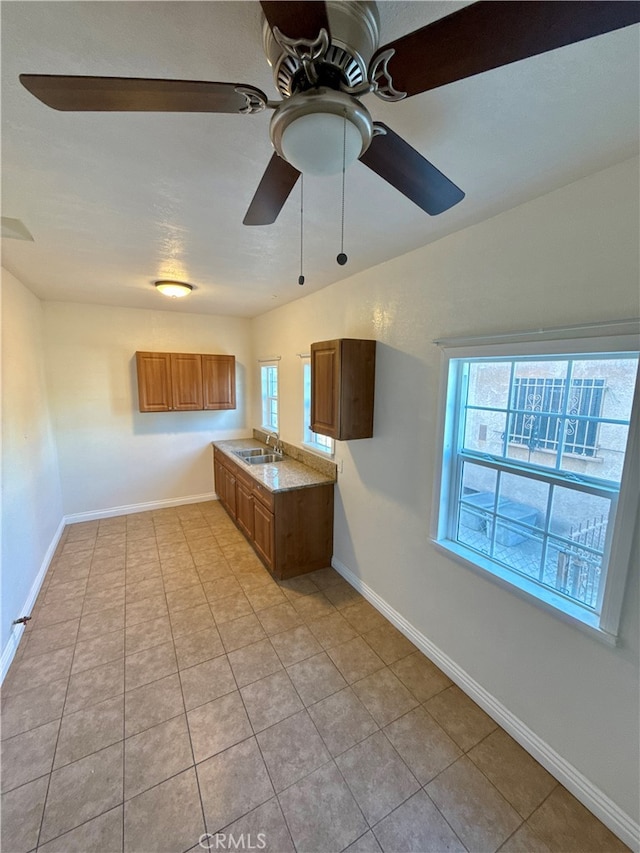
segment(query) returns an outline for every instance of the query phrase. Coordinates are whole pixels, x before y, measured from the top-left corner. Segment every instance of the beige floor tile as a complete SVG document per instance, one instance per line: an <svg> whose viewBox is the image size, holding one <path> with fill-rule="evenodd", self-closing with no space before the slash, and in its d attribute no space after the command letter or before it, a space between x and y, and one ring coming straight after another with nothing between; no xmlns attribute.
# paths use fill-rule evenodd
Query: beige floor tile
<svg viewBox="0 0 640 853"><path fill-rule="evenodd" d="M420 702L424 702L452 685L451 680L427 658L419 650L391 664L391 669Z"/></svg>
<svg viewBox="0 0 640 853"><path fill-rule="evenodd" d="M194 566L192 570L182 569L170 574L163 569L163 576L164 588L166 593L173 592L201 584L201 580Z"/></svg>
<svg viewBox="0 0 640 853"><path fill-rule="evenodd" d="M220 697L237 689L234 677L226 655L222 655L180 671L180 677L186 710L190 710Z"/></svg>
<svg viewBox="0 0 640 853"><path fill-rule="evenodd" d="M123 799L123 744L119 743L53 771L43 819L40 842L43 843L118 805Z"/></svg>
<svg viewBox="0 0 640 853"><path fill-rule="evenodd" d="M184 711L182 692L178 675L174 674L159 680L132 690L125 695L125 736L130 736L151 727L180 714Z"/></svg>
<svg viewBox="0 0 640 853"><path fill-rule="evenodd" d="M303 709L302 703L286 671L279 671L260 680L256 681L241 689L241 695L254 731L258 732L273 725Z"/></svg>
<svg viewBox="0 0 640 853"><path fill-rule="evenodd" d="M125 691L129 691L148 683L156 681L177 671L177 662L173 642L163 643L125 657Z"/></svg>
<svg viewBox="0 0 640 853"><path fill-rule="evenodd" d="M125 589L125 599L128 606L135 602L165 594L165 589L161 575L157 575L152 577L132 582L127 581Z"/></svg>
<svg viewBox="0 0 640 853"><path fill-rule="evenodd" d="M118 806L47 843L38 848L39 853L88 853L88 851L100 851L100 853L121 853L123 838L123 806Z"/></svg>
<svg viewBox="0 0 640 853"><path fill-rule="evenodd" d="M282 665L269 640L264 639L257 642L231 652L227 655L239 688L282 669Z"/></svg>
<svg viewBox="0 0 640 853"><path fill-rule="evenodd" d="M364 634L363 637L367 643L387 665L391 664L416 652L416 647L396 628L390 622Z"/></svg>
<svg viewBox="0 0 640 853"><path fill-rule="evenodd" d="M183 636L177 638L174 642L179 669L184 669L218 656L224 654L224 649L218 630L214 628Z"/></svg>
<svg viewBox="0 0 640 853"><path fill-rule="evenodd" d="M304 575L281 581L277 582L284 595L289 599L295 599L304 595L312 594L320 590L319 588L308 575Z"/></svg>
<svg viewBox="0 0 640 853"><path fill-rule="evenodd" d="M124 605L117 605L113 607L104 609L94 613L84 615L81 619L77 636L77 641L82 641L92 639L115 631L124 629L125 625L125 610Z"/></svg>
<svg viewBox="0 0 640 853"><path fill-rule="evenodd" d="M63 714L68 714L89 707L113 696L124 693L124 659L120 659L71 676L68 688Z"/></svg>
<svg viewBox="0 0 640 853"><path fill-rule="evenodd" d="M165 595L163 593L127 602L125 618L126 627L129 627L168 615L168 610Z"/></svg>
<svg viewBox="0 0 640 853"><path fill-rule="evenodd" d="M427 710L458 745L463 751L467 751L497 728L497 724L477 705L455 685L448 688L425 703Z"/></svg>
<svg viewBox="0 0 640 853"><path fill-rule="evenodd" d="M576 799L563 786L558 785L550 795L529 819L528 825L542 841L555 853L626 853L628 848Z"/></svg>
<svg viewBox="0 0 640 853"><path fill-rule="evenodd" d="M127 584L132 584L148 580L160 580L162 575L161 566L160 561L156 560L137 563L134 566L127 564L126 573L126 578Z"/></svg>
<svg viewBox="0 0 640 853"><path fill-rule="evenodd" d="M125 802L124 809L124 852L129 853L140 853L140 851L184 851L191 847L193 841L197 844L200 837L205 831L195 769L189 769Z"/></svg>
<svg viewBox="0 0 640 853"><path fill-rule="evenodd" d="M124 798L129 799L193 765L193 757L186 715L183 714L126 739L124 746Z"/></svg>
<svg viewBox="0 0 640 853"><path fill-rule="evenodd" d="M383 818L420 788L418 782L382 732L377 732L337 757L336 762L369 824L373 825Z"/></svg>
<svg viewBox="0 0 640 853"><path fill-rule="evenodd" d="M329 761L331 757L307 712L303 710L298 713L257 734L258 742L276 792L281 791L303 778Z"/></svg>
<svg viewBox="0 0 640 853"><path fill-rule="evenodd" d="M384 663L378 656L366 643L360 636L339 646L330 648L327 653L346 680L350 683L357 681L384 667Z"/></svg>
<svg viewBox="0 0 640 853"><path fill-rule="evenodd" d="M224 623L233 621L241 617L254 615L251 605L245 594L240 589L240 591L219 599L210 599L210 605L216 624L220 625Z"/></svg>
<svg viewBox="0 0 640 853"><path fill-rule="evenodd" d="M379 725L384 726L418 705L417 701L388 667L377 671L352 685L355 693Z"/></svg>
<svg viewBox="0 0 640 853"><path fill-rule="evenodd" d="M82 612L82 616L92 613L96 613L105 609L124 605L125 599L125 586L117 586L104 589L89 593L85 596Z"/></svg>
<svg viewBox="0 0 640 853"><path fill-rule="evenodd" d="M370 830L346 848L344 853L382 853L382 849L378 843L372 831Z"/></svg>
<svg viewBox="0 0 640 853"><path fill-rule="evenodd" d="M171 613L185 610L189 610L208 603L202 584L200 584L183 588L166 593L167 603Z"/></svg>
<svg viewBox="0 0 640 853"><path fill-rule="evenodd" d="M378 725L350 687L348 687L309 707L308 711L312 719L330 752L334 757L345 751L366 738L378 729Z"/></svg>
<svg viewBox="0 0 640 853"><path fill-rule="evenodd" d="M326 587L323 591L325 595L338 610L351 606L363 600L362 595L355 590L350 584L345 581L340 581L334 585Z"/></svg>
<svg viewBox="0 0 640 853"><path fill-rule="evenodd" d="M86 595L91 595L97 592L117 587L124 587L126 582L126 573L124 569L107 572L92 570L89 576L86 591Z"/></svg>
<svg viewBox="0 0 640 853"><path fill-rule="evenodd" d="M247 589L246 594L253 608L256 612L265 610L268 608L274 608L277 604L286 607L291 607L291 605L287 605L285 596L276 584L268 584L266 585L257 587L256 589ZM292 627L292 625L287 625L287 627Z"/></svg>
<svg viewBox="0 0 640 853"><path fill-rule="evenodd" d="M286 667L319 653L323 650L320 645L311 633L308 627L303 624L270 637L271 642L282 663Z"/></svg>
<svg viewBox="0 0 640 853"><path fill-rule="evenodd" d="M245 593L267 586L275 586L275 583L268 571L261 564L257 557L252 556L244 558L240 561L233 558L230 559L230 563L237 579L241 587Z"/></svg>
<svg viewBox="0 0 640 853"><path fill-rule="evenodd" d="M124 739L124 695L118 695L90 707L65 716L61 724L54 762L54 769L75 761Z"/></svg>
<svg viewBox="0 0 640 853"><path fill-rule="evenodd" d="M266 637L265 632L256 615L252 613L251 615L241 617L230 622L226 622L218 625L218 629L223 643L227 652L231 652L254 643Z"/></svg>
<svg viewBox="0 0 640 853"><path fill-rule="evenodd" d="M423 707L418 707L386 726L384 732L400 755L421 784L425 785L463 754L459 748Z"/></svg>
<svg viewBox="0 0 640 853"><path fill-rule="evenodd" d="M67 601L61 604L44 605L35 608L32 614L33 621L32 626L32 630L40 629L81 617L83 606L83 599L79 598Z"/></svg>
<svg viewBox="0 0 640 853"><path fill-rule="evenodd" d="M321 590L344 582L343 577L333 568L327 567L307 574L306 577L312 580L315 585Z"/></svg>
<svg viewBox="0 0 640 853"><path fill-rule="evenodd" d="M28 632L28 637L22 638L27 640L25 648L25 657L46 653L75 644L77 637L80 620L76 618L55 624L48 627L37 628L35 624Z"/></svg>
<svg viewBox="0 0 640 853"><path fill-rule="evenodd" d="M215 625L211 610L208 604L204 604L191 609L170 612L170 618L174 640L178 638L209 629L213 629Z"/></svg>
<svg viewBox="0 0 640 853"><path fill-rule="evenodd" d="M288 673L305 706L309 706L346 687L347 683L326 653L322 652L288 667Z"/></svg>
<svg viewBox="0 0 640 853"><path fill-rule="evenodd" d="M3 698L2 703L2 723L1 734L3 740L37 727L61 717L68 683L68 679L64 678L51 682L44 686L32 688L21 693Z"/></svg>
<svg viewBox="0 0 640 853"><path fill-rule="evenodd" d="M280 794L279 800L295 845L299 851L327 851L342 850L366 832L368 825L350 791L336 766L331 761Z"/></svg>
<svg viewBox="0 0 640 853"><path fill-rule="evenodd" d="M251 736L253 732L239 692L235 691L188 712L187 716L196 764Z"/></svg>
<svg viewBox="0 0 640 853"><path fill-rule="evenodd" d="M271 799L274 793L272 785L255 738L251 737L198 765L197 770L208 833L214 833L266 801Z"/></svg>
<svg viewBox="0 0 640 853"><path fill-rule="evenodd" d="M455 832L469 850L496 851L521 823L522 819L497 790L465 755L440 774L425 787L426 791Z"/></svg>
<svg viewBox="0 0 640 853"><path fill-rule="evenodd" d="M344 608L340 611L350 624L360 633L365 633L388 623L386 619L366 600L362 600L355 604Z"/></svg>
<svg viewBox="0 0 640 853"><path fill-rule="evenodd" d="M336 612L327 616L309 622L308 627L325 650L337 645L340 645L358 636L358 632L340 613Z"/></svg>
<svg viewBox="0 0 640 853"><path fill-rule="evenodd" d="M49 782L48 776L44 776L2 795L1 804L1 849L7 853L26 853L36 848Z"/></svg>
<svg viewBox="0 0 640 853"><path fill-rule="evenodd" d="M523 823L516 831L499 849L499 853L551 853L550 849L529 826L527 823Z"/></svg>
<svg viewBox="0 0 640 853"><path fill-rule="evenodd" d="M530 755L521 747L502 729L498 728L469 752L469 757L490 780L510 803L524 818L528 818L559 783Z"/></svg>
<svg viewBox="0 0 640 853"><path fill-rule="evenodd" d="M434 805L430 798L421 789L375 826L374 833L384 850L405 853L466 853L466 848Z"/></svg>
<svg viewBox="0 0 640 853"><path fill-rule="evenodd" d="M267 635L271 636L296 627L302 625L304 620L300 613L299 614L291 604L285 600L283 602L266 608L257 610L257 615ZM284 600L284 595L280 597Z"/></svg>
<svg viewBox="0 0 640 853"><path fill-rule="evenodd" d="M122 658L124 654L124 630L120 630L88 640L81 641L76 644L71 673L75 675L83 670L92 669L105 663Z"/></svg>
<svg viewBox="0 0 640 853"><path fill-rule="evenodd" d="M310 621L330 615L337 612L334 606L322 591L296 599L292 603L295 608L305 621Z"/></svg>
<svg viewBox="0 0 640 853"><path fill-rule="evenodd" d="M168 616L162 616L157 618L130 626L125 629L125 655L131 655L149 648L172 641L171 623Z"/></svg>
<svg viewBox="0 0 640 853"><path fill-rule="evenodd" d="M12 666L2 686L3 696L14 695L36 687L40 687L50 682L69 677L74 653L74 647L66 647L48 653L31 657L23 657Z"/></svg>
<svg viewBox="0 0 640 853"><path fill-rule="evenodd" d="M207 581L204 585L204 589L206 596L210 603L214 603L233 595L237 595L242 594L242 588L235 576L230 575Z"/></svg>
<svg viewBox="0 0 640 853"><path fill-rule="evenodd" d="M224 829L228 837L241 838L246 839L246 845L252 844L266 853L295 853L293 842L277 799L273 798L262 805L254 809Z"/></svg>
<svg viewBox="0 0 640 853"><path fill-rule="evenodd" d="M1 746L2 786L2 792L8 791L50 772L52 767L59 727L59 721L56 720L3 741Z"/></svg>

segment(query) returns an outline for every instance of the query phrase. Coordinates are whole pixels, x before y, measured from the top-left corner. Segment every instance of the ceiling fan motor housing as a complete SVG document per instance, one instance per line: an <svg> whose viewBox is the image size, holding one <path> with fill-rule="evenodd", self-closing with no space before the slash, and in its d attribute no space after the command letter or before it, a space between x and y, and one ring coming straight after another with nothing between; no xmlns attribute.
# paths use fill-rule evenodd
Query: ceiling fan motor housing
<svg viewBox="0 0 640 853"><path fill-rule="evenodd" d="M369 63L379 44L380 23L375 2L344 2L329 0L326 4L331 39L329 47L320 64L325 68L320 74L322 83L329 84L332 77L350 87L358 87L366 84ZM273 69L275 86L284 98L289 98L304 87L305 76L301 61L285 52L274 36L266 19L263 26L263 45L268 62ZM290 38L296 37L296 33L283 33Z"/></svg>

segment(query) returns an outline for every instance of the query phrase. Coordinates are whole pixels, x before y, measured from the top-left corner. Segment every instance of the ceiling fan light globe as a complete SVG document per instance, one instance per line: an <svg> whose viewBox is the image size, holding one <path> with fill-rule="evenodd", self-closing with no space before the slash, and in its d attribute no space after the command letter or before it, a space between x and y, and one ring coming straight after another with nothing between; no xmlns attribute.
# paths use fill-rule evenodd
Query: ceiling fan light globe
<svg viewBox="0 0 640 853"><path fill-rule="evenodd" d="M358 159L363 150L363 139L360 131L354 123L342 116L326 112L304 114L291 122L283 131L281 143L282 152L289 163L304 174L322 176L336 174L342 172L343 166L347 168Z"/></svg>

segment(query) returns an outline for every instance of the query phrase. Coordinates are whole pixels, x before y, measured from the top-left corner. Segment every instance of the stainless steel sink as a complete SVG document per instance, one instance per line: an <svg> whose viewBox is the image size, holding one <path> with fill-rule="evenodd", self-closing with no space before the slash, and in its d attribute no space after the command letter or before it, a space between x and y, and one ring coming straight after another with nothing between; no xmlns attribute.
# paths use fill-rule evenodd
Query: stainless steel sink
<svg viewBox="0 0 640 853"><path fill-rule="evenodd" d="M242 449L234 451L233 450L234 454L243 459L245 459L248 457L259 456L264 455L265 451L263 448L251 448L249 449Z"/></svg>
<svg viewBox="0 0 640 853"><path fill-rule="evenodd" d="M281 454L271 453L269 454L264 454L245 457L244 460L247 464L253 465L262 464L270 464L282 462L285 457Z"/></svg>

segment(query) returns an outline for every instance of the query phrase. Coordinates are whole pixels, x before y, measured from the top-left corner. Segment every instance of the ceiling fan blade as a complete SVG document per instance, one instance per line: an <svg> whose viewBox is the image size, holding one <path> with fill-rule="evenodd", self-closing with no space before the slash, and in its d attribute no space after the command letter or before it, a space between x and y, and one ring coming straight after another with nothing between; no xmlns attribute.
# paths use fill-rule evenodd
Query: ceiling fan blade
<svg viewBox="0 0 640 853"><path fill-rule="evenodd" d="M393 48L396 52L387 63L395 89L413 95L520 60L640 22L640 4L634 0L536 0L532 2L516 0L482 0L397 39L381 48L377 54Z"/></svg>
<svg viewBox="0 0 640 853"><path fill-rule="evenodd" d="M385 133L375 135L369 147L360 159L363 163L430 215L438 215L456 204L464 198L464 192L460 189L417 151L393 131L382 123L376 122L375 127L384 129Z"/></svg>
<svg viewBox="0 0 640 853"><path fill-rule="evenodd" d="M246 110L250 99L254 98L266 104L267 96L255 87L232 83L135 78L22 74L19 79L28 91L48 106L58 110L71 111L139 111L237 113Z"/></svg>
<svg viewBox="0 0 640 853"><path fill-rule="evenodd" d="M245 216L243 220L244 225L265 225L274 223L298 179L300 172L283 159L274 153L267 167Z"/></svg>
<svg viewBox="0 0 640 853"><path fill-rule="evenodd" d="M293 0L261 0L261 6L271 29L277 26L281 33L289 38L316 39L322 27L330 32L325 2L314 0L302 0L302 2L293 2Z"/></svg>

